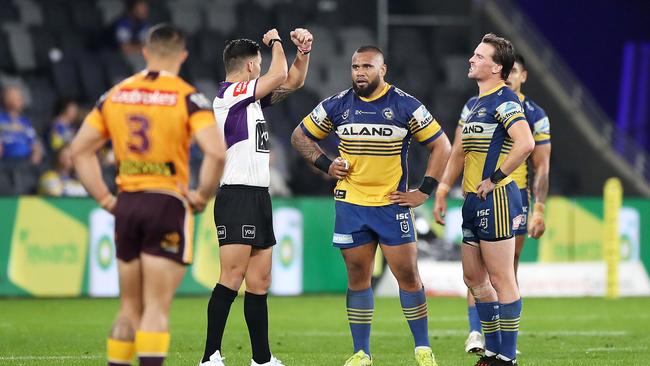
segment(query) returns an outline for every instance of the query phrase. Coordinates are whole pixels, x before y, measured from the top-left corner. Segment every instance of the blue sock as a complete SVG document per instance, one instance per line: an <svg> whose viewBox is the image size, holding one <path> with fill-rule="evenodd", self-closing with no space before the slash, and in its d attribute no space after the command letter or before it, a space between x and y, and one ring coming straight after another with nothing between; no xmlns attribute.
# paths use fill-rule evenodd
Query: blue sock
<svg viewBox="0 0 650 366"><path fill-rule="evenodd" d="M414 338L415 347L425 346L429 348L430 344L428 338L428 314L426 298L424 291L424 287L416 292L410 292L400 289L400 300L403 312L406 318Z"/></svg>
<svg viewBox="0 0 650 366"><path fill-rule="evenodd" d="M481 303L477 302L476 307L480 318L485 340L485 350L487 356L497 355L500 351L501 338L499 317L500 317L499 302L491 302Z"/></svg>
<svg viewBox="0 0 650 366"><path fill-rule="evenodd" d="M477 309L478 308L474 305L475 306L469 306L468 309L469 328L470 332L482 332L481 323Z"/></svg>
<svg viewBox="0 0 650 366"><path fill-rule="evenodd" d="M500 304L500 317L501 339L501 346L499 352L499 354L511 360L516 358L517 341L520 317L522 309L522 301L521 298L509 304Z"/></svg>
<svg viewBox="0 0 650 366"><path fill-rule="evenodd" d="M372 288L371 287L365 290L355 291L348 289L346 302L347 306L348 320L353 340L354 350L355 353L362 350L370 356L369 344L371 325L374 309L374 300Z"/></svg>

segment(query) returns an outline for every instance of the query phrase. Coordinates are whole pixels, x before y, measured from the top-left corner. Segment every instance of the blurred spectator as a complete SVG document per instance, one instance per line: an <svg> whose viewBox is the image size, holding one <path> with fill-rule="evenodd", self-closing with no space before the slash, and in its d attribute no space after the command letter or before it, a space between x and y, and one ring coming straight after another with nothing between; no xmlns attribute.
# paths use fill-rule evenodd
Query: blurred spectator
<svg viewBox="0 0 650 366"><path fill-rule="evenodd" d="M39 183L39 193L47 196L66 197L84 197L88 195L81 183L76 179L70 147L67 144L60 147L56 156L55 169L49 170L42 174Z"/></svg>
<svg viewBox="0 0 650 366"><path fill-rule="evenodd" d="M8 86L3 90L2 97L4 110L0 112L0 194L22 194L31 193L36 186L37 174L37 167L41 162L43 155L43 149L37 137L34 129L29 119L22 115L24 107L24 99L21 89L16 86Z"/></svg>
<svg viewBox="0 0 650 366"><path fill-rule="evenodd" d="M150 26L148 22L149 12L149 4L148 0L125 0L125 4L126 12L112 23L110 30L111 42L120 50L127 60L136 71L145 68L145 62L141 52L143 44Z"/></svg>
<svg viewBox="0 0 650 366"><path fill-rule="evenodd" d="M149 15L149 4L147 0L125 0L125 4L126 12L112 23L111 27L111 31L113 38L114 45L122 51L126 55L135 53L139 54L141 50L149 28L147 20Z"/></svg>
<svg viewBox="0 0 650 366"><path fill-rule="evenodd" d="M79 106L74 100L65 98L60 100L59 101L55 108L56 115L52 124L48 140L52 151L57 151L67 144L71 142L76 132L76 124L79 114Z"/></svg>

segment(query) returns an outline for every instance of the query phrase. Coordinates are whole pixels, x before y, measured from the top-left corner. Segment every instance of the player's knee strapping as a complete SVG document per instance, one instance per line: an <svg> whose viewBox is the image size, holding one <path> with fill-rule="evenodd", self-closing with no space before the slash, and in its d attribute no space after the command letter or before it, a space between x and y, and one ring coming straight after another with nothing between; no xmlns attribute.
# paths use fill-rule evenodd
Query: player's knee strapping
<svg viewBox="0 0 650 366"><path fill-rule="evenodd" d="M482 301L491 294L493 290L492 285L488 282L483 282L485 283L475 286L469 287L469 291L474 297L477 302Z"/></svg>
<svg viewBox="0 0 650 366"><path fill-rule="evenodd" d="M170 340L170 334L167 332L154 332L136 331L136 351L142 365L156 365L155 362L160 361L161 365L163 360L166 356L169 348Z"/></svg>
<svg viewBox="0 0 650 366"><path fill-rule="evenodd" d="M133 359L135 355L135 341L127 341L108 338L107 341L107 357L109 366L116 366L131 365Z"/></svg>
<svg viewBox="0 0 650 366"><path fill-rule="evenodd" d="M408 322L410 328L413 335L416 347L425 346L430 346L428 338L428 312L426 298L424 291L424 287L420 290L415 292L410 292L400 289L400 300L403 312Z"/></svg>

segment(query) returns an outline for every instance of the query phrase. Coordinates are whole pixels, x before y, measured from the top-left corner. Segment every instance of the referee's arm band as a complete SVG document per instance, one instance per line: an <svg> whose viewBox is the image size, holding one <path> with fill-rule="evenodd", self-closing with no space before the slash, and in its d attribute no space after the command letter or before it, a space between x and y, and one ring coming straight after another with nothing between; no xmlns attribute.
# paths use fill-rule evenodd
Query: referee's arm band
<svg viewBox="0 0 650 366"><path fill-rule="evenodd" d="M326 156L325 154L321 154L314 162L314 165L320 170L327 174L329 174L329 168L333 161Z"/></svg>

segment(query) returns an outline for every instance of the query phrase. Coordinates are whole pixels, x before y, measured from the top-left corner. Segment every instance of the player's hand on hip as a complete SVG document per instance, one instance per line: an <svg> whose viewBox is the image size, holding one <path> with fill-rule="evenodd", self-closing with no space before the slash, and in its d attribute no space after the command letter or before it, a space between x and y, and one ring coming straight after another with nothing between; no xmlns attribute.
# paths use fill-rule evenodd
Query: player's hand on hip
<svg viewBox="0 0 650 366"><path fill-rule="evenodd" d="M269 42L273 39L281 39L277 30L278 29L273 28L265 33L262 40L265 45L268 46L269 46Z"/></svg>
<svg viewBox="0 0 650 366"><path fill-rule="evenodd" d="M539 216L533 215L533 218L530 223L528 233L529 237L536 239L538 239L542 236L545 231L545 224L543 216Z"/></svg>
<svg viewBox="0 0 650 366"><path fill-rule="evenodd" d="M208 202L208 198L204 197L201 193L195 190L190 190L185 195L194 213L195 212L202 212L205 208Z"/></svg>
<svg viewBox="0 0 650 366"><path fill-rule="evenodd" d="M114 214L115 208L117 201L117 197L112 194L109 193L98 201L98 202L102 208L112 214Z"/></svg>
<svg viewBox="0 0 650 366"><path fill-rule="evenodd" d="M338 156L330 165L328 172L329 175L339 180L341 180L348 176L350 170L349 163L344 159Z"/></svg>
<svg viewBox="0 0 650 366"><path fill-rule="evenodd" d="M492 192L495 188L495 184L488 178L489 179L484 180L478 185L477 190L477 195L480 199L484 200L486 199L488 194Z"/></svg>
<svg viewBox="0 0 650 366"><path fill-rule="evenodd" d="M313 41L313 36L307 29L301 28L297 28L290 32L291 39L295 46L302 52L308 52L311 50L311 46Z"/></svg>
<svg viewBox="0 0 650 366"><path fill-rule="evenodd" d="M388 197L392 204L396 204L407 207L415 207L419 206L426 201L430 197L418 189L407 192L396 191L391 193Z"/></svg>

